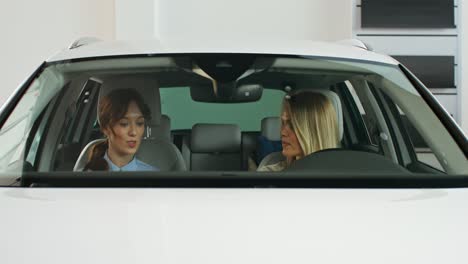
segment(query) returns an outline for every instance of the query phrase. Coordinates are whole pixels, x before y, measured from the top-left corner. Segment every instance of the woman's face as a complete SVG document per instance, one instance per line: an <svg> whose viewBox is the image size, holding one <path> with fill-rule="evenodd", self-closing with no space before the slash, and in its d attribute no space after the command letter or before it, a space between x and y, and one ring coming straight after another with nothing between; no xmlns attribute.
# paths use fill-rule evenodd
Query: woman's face
<svg viewBox="0 0 468 264"><path fill-rule="evenodd" d="M145 121L143 115L137 105L133 100L129 105L126 113L123 118L114 124L111 129L108 128L103 131L106 135L108 139L109 143L109 150L112 154L117 155L121 157L132 156L136 153L140 145L142 137L144 133L145 125Z"/></svg>
<svg viewBox="0 0 468 264"><path fill-rule="evenodd" d="M296 159L296 157L303 157L303 151L295 133L291 122L290 115L288 111L284 111L281 116L281 137L282 145L283 149L282 154L289 159Z"/></svg>

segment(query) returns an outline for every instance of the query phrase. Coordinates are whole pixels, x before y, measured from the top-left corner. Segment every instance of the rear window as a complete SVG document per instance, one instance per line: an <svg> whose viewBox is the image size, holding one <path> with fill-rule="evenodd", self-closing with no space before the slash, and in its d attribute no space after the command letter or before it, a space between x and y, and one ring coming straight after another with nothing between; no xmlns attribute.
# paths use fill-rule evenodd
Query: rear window
<svg viewBox="0 0 468 264"><path fill-rule="evenodd" d="M176 88L160 88L162 113L165 114L171 118L171 128L174 130L182 130L191 129L193 125L198 123L219 124L237 124L242 131L260 131L261 120L266 117L279 116L281 105L285 92L280 90L264 89L262 96L259 101L253 102L225 104L227 103L211 103L197 102L192 100L189 87L178 87Z"/></svg>

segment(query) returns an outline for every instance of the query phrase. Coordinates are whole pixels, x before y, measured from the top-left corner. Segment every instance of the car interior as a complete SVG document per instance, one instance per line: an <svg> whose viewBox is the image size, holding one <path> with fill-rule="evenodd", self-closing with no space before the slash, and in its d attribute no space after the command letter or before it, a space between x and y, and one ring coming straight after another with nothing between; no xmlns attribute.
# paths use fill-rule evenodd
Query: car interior
<svg viewBox="0 0 468 264"><path fill-rule="evenodd" d="M100 98L115 89L132 88L140 93L151 110L151 120L147 120L143 140L136 156L145 163L156 166L162 171L255 171L257 167L275 163L284 159L281 153L280 118L281 102L285 96L302 91L321 93L331 100L337 113L340 143L339 148L320 151L296 162L289 171L352 173L445 173L448 167L442 163L436 148L437 142L427 142L430 137L421 132L423 128L413 122L417 114L400 104L402 96L385 87L396 86L395 90L403 90L399 84L391 83L367 68L344 62L337 63L330 60L285 56L231 55L196 55L164 56L149 58L116 58L52 64L38 80L38 89L43 89L40 83L52 83L42 95L45 102L33 124L26 142L24 170L37 171L82 171L91 147L104 139L97 118L97 108ZM414 92L403 91L406 96ZM183 100L181 94L188 98Z"/></svg>

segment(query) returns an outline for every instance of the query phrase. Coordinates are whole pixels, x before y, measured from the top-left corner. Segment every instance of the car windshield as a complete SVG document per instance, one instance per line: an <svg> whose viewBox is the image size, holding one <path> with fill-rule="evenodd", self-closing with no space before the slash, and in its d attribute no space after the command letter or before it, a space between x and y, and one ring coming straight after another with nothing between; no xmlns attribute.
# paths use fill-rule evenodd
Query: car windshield
<svg viewBox="0 0 468 264"><path fill-rule="evenodd" d="M468 174L465 137L458 141L446 124L452 122L449 117L437 115L429 101L431 97L425 89L417 87L398 65L334 58L247 54L182 54L168 55L94 58L46 63L18 93L4 112L0 133L0 185L14 185L24 174L37 173L50 176L72 171L74 175L102 175L103 171L122 171L124 175L144 173L155 175L171 172L195 177L203 172L231 172L264 175L296 172L304 175L363 174L374 176L385 175L442 174Z"/></svg>

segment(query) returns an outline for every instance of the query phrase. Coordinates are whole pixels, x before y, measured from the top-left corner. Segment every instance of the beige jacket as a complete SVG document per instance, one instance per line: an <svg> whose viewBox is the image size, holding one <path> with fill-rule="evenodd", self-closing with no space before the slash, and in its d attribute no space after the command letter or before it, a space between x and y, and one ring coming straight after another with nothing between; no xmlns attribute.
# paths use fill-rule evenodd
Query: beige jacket
<svg viewBox="0 0 468 264"><path fill-rule="evenodd" d="M275 172L276 171L280 171L284 170L287 166L287 162L285 161L280 161L280 162L273 164L265 166L260 167L256 170L259 172L264 172L271 171Z"/></svg>

